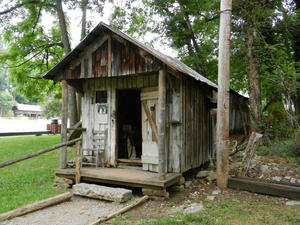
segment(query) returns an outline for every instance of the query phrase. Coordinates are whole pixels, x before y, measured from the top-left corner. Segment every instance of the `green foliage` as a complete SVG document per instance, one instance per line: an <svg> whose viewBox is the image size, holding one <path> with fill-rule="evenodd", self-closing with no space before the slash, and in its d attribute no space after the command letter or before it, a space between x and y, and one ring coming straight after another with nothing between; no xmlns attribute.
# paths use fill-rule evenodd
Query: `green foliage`
<svg viewBox="0 0 300 225"><path fill-rule="evenodd" d="M113 12L110 16L109 21L110 21L110 25L116 29L117 29L121 30L130 35L136 38L144 37L145 36L147 32L151 30L151 27L149 27L150 11L145 8L143 8L132 6L125 8L123 8L119 6L115 6Z"/></svg>
<svg viewBox="0 0 300 225"><path fill-rule="evenodd" d="M9 16L16 15L15 21L7 20L2 20L1 24L6 30L1 34L3 41L7 46L6 50L0 53L0 64L4 65L8 70L10 80L15 87L15 92L24 96L28 99L36 98L41 100L50 93L55 92L59 92L59 85L53 85L54 82L42 79L43 74L56 64L63 57L63 51L60 39L60 33L56 21L51 28L46 28L41 25L41 16L43 12L53 13L53 8L42 2L39 4L26 4L12 12Z"/></svg>
<svg viewBox="0 0 300 225"><path fill-rule="evenodd" d="M0 188L0 213L8 211L36 201L42 200L53 196L61 192L54 188L53 189L54 172L59 164L59 151L53 151L37 157L23 161L18 163L1 169L0 182L1 183ZM0 157L1 161L12 159L53 145L59 143L59 135L48 135L46 136L29 136L17 137L1 138L0 153Z"/></svg>
<svg viewBox="0 0 300 225"><path fill-rule="evenodd" d="M43 104L42 106L43 114L47 119L59 117L60 119L61 115L61 100L50 96Z"/></svg>
<svg viewBox="0 0 300 225"><path fill-rule="evenodd" d="M10 92L6 91L0 91L0 116L3 116L10 115L11 111L12 113L12 108L16 103L13 97Z"/></svg>
<svg viewBox="0 0 300 225"><path fill-rule="evenodd" d="M289 159L293 159L300 163L300 130L298 130L295 134L293 138L288 139L284 140L278 140L270 146L263 146L259 148L258 153L260 155L278 156Z"/></svg>

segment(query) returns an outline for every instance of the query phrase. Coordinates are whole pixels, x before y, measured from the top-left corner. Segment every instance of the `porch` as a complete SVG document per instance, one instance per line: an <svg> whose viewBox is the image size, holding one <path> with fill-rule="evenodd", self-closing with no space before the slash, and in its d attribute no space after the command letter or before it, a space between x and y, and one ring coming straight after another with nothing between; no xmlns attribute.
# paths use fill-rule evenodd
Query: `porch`
<svg viewBox="0 0 300 225"><path fill-rule="evenodd" d="M161 180L158 173L151 172L142 170L142 168L138 167L127 167L109 168L83 167L81 170L81 182L91 182L116 185L125 186L154 189L165 189L169 187L174 184L179 183L181 175L180 173L166 173L165 179ZM67 178L75 180L75 168L67 168L65 169L56 169L56 175L58 176Z"/></svg>

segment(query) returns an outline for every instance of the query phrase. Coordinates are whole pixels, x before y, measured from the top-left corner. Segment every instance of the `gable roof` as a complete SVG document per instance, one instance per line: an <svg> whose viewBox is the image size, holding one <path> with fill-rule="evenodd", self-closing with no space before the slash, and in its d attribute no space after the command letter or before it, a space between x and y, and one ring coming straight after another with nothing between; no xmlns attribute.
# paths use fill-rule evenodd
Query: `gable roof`
<svg viewBox="0 0 300 225"><path fill-rule="evenodd" d="M20 111L29 111L40 112L42 111L41 106L37 105L20 104L19 104L16 104L16 106L12 107Z"/></svg>
<svg viewBox="0 0 300 225"><path fill-rule="evenodd" d="M118 30L114 29L110 26L102 22L101 22L72 50L67 56L66 56L54 67L44 75L44 78L49 79L53 79L59 70L63 68L72 60L76 58L84 49L87 46L104 30L108 30L117 35L121 37L142 49L148 53L152 55L172 69L176 71L181 72L212 87L217 88L217 85L203 76L198 73L188 66L177 59L166 55L144 44L130 36Z"/></svg>

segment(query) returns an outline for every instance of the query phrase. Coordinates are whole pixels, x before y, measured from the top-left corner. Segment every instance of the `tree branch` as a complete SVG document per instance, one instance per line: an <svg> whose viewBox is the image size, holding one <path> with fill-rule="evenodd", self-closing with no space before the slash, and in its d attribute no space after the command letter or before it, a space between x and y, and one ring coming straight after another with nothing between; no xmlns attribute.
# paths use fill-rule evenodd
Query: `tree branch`
<svg viewBox="0 0 300 225"><path fill-rule="evenodd" d="M53 4L46 3L35 0L30 0L32 1L27 1L16 5L10 8L0 12L0 16L11 12L26 5L31 4L35 4L47 6L55 8L56 6Z"/></svg>

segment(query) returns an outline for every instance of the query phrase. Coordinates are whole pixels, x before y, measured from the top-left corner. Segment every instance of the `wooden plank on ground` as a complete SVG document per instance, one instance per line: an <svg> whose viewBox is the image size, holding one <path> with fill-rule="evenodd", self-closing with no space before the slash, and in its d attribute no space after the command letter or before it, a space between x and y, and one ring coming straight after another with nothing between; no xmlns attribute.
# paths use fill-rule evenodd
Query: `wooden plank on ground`
<svg viewBox="0 0 300 225"><path fill-rule="evenodd" d="M0 215L0 221L1 221L24 215L31 212L36 211L40 209L66 201L71 199L72 195L70 192L66 192L68 193L61 194L54 197L48 198L48 199L33 203L14 210L1 214Z"/></svg>
<svg viewBox="0 0 300 225"><path fill-rule="evenodd" d="M106 216L104 216L93 222L88 225L95 225L105 221L109 220L114 217L122 214L126 212L140 204L144 203L145 202L149 199L149 196L146 195L137 200L133 203L127 206L126 206L119 210Z"/></svg>
<svg viewBox="0 0 300 225"><path fill-rule="evenodd" d="M233 178L229 178L228 187L233 189L244 190L246 191L269 195L283 197L296 200L300 200L300 185L289 184L281 182L272 182L260 179L257 179L245 177L231 177Z"/></svg>

